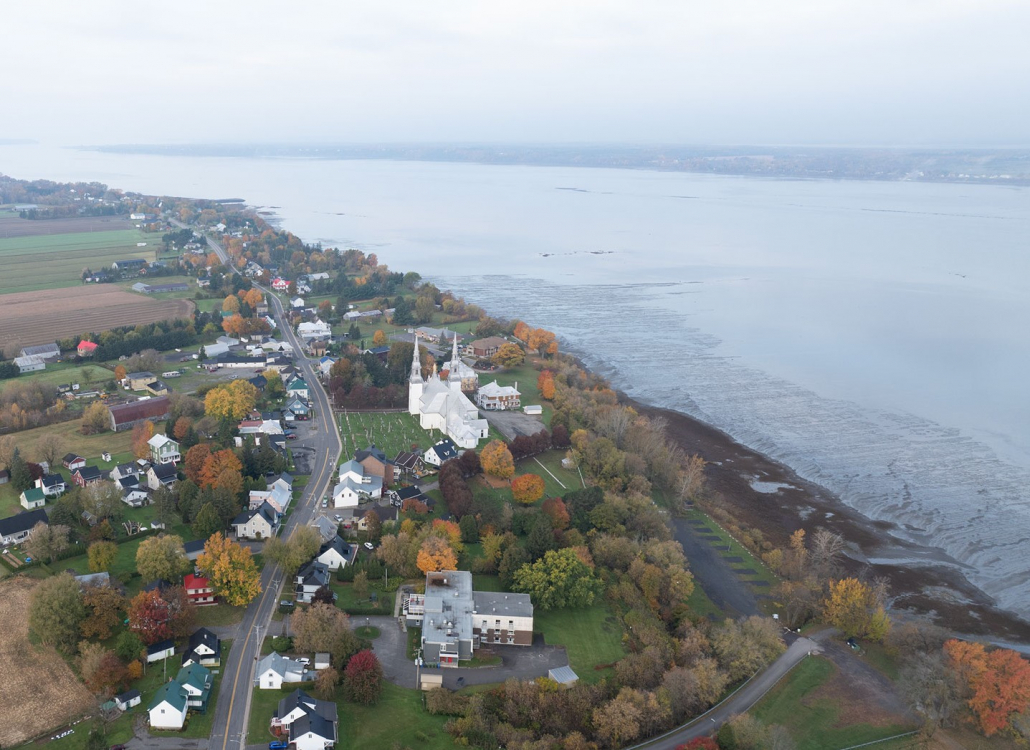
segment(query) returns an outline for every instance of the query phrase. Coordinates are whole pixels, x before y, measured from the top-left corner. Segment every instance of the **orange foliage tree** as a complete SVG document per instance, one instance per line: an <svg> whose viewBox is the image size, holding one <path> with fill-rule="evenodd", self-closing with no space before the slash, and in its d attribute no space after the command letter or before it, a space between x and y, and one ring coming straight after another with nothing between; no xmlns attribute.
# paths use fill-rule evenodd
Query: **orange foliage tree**
<svg viewBox="0 0 1030 750"><path fill-rule="evenodd" d="M114 376L117 381L121 381L125 378L127 373L126 368L120 364L115 367Z"/></svg>
<svg viewBox="0 0 1030 750"><path fill-rule="evenodd" d="M199 485L201 482L201 476L205 464L211 453L210 447L206 444L197 444L189 449L186 454L184 462L184 469L188 479Z"/></svg>
<svg viewBox="0 0 1030 750"><path fill-rule="evenodd" d="M570 520L570 515L566 505L562 499L557 498L547 498L542 505L542 511L551 518L553 529L560 531L568 527Z"/></svg>
<svg viewBox="0 0 1030 750"><path fill-rule="evenodd" d="M539 475L533 474L525 474L514 479L511 484L513 497L517 502L528 505L536 502L543 496L545 487L543 479Z"/></svg>
<svg viewBox="0 0 1030 750"><path fill-rule="evenodd" d="M173 435L175 439L181 441L186 437L192 425L192 420L190 417L182 416L177 419L173 428Z"/></svg>
<svg viewBox="0 0 1030 750"><path fill-rule="evenodd" d="M240 299L235 295L229 295L223 300L222 309L224 311L235 313L239 313L241 308L240 303Z"/></svg>
<svg viewBox="0 0 1030 750"><path fill-rule="evenodd" d="M152 422L148 421L144 421L134 426L131 437L133 454L138 459L146 459L150 457L150 447L147 442L154 436L154 426Z"/></svg>
<svg viewBox="0 0 1030 750"><path fill-rule="evenodd" d="M543 370L538 377L537 386L542 398L546 400L552 400L555 395L555 391L554 372L550 370Z"/></svg>
<svg viewBox="0 0 1030 750"><path fill-rule="evenodd" d="M972 694L968 701L978 727L987 737L1009 727L1013 717L1027 710L1030 705L1030 664L1014 651L1000 648L987 652L983 644L951 640L944 644L944 650L953 668L965 683Z"/></svg>
<svg viewBox="0 0 1030 750"><path fill-rule="evenodd" d="M545 329L539 328L531 330L527 342L528 348L543 353L547 350L550 345L555 342L555 334Z"/></svg>
<svg viewBox="0 0 1030 750"><path fill-rule="evenodd" d="M244 301L253 309L255 308L264 301L264 294L254 287L245 293Z"/></svg>
<svg viewBox="0 0 1030 750"><path fill-rule="evenodd" d="M527 324L519 320L514 327L513 336L518 339L524 342L527 342L531 329Z"/></svg>
<svg viewBox="0 0 1030 750"><path fill-rule="evenodd" d="M249 603L261 593L260 573L255 564L250 550L224 537L220 532L216 532L205 543L204 550L197 559L197 566L210 581L215 591L229 606L243 606Z"/></svg>
<svg viewBox="0 0 1030 750"><path fill-rule="evenodd" d="M434 519L432 526L433 535L444 537L451 547L457 552L463 551L463 545L461 541L461 532L458 522L440 519Z"/></svg>
<svg viewBox="0 0 1030 750"><path fill-rule="evenodd" d="M484 471L493 476L504 479L510 478L514 473L514 462L511 454L506 444L499 440L493 440L485 446L480 455L481 464Z"/></svg>
<svg viewBox="0 0 1030 750"><path fill-rule="evenodd" d="M209 455L205 461L200 476L200 487L216 487L222 476L223 472L230 471L239 474L242 469L242 463L231 449L224 449Z"/></svg>
<svg viewBox="0 0 1030 750"><path fill-rule="evenodd" d="M417 566L424 573L442 570L454 570L457 566L457 556L446 540L438 536L429 536L423 543L417 555Z"/></svg>

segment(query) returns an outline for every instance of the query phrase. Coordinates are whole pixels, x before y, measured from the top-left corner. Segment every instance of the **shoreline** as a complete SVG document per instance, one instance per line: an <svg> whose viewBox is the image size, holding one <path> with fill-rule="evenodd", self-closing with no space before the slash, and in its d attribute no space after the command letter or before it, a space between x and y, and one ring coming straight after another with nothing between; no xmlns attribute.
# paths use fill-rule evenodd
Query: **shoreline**
<svg viewBox="0 0 1030 750"><path fill-rule="evenodd" d="M847 505L830 490L800 477L793 469L737 441L723 431L686 414L671 409L649 405L619 392L619 400L650 416L660 416L667 421L667 436L689 454L699 454L706 462L705 474L710 502L722 504L741 522L760 531L777 547L787 547L789 534L800 527L810 534L821 526L840 534L846 541L844 567L847 573L889 578L893 613L932 617L938 624L958 634L995 639L1024 646L1030 645L1030 623L1014 613L996 606L993 599L970 582L960 571L960 565L938 548L925 546L900 538L891 532L897 527L889 521L874 521ZM771 491L760 491L751 485L753 481L782 486Z"/></svg>

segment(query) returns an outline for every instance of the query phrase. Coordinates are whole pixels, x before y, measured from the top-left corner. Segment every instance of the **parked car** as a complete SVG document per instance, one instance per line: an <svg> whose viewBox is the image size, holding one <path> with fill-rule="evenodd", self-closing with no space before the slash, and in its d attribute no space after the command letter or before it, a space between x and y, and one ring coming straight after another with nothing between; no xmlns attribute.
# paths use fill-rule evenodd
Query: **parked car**
<svg viewBox="0 0 1030 750"><path fill-rule="evenodd" d="M269 750L286 750L289 746L288 742L281 740L276 740L269 743Z"/></svg>
<svg viewBox="0 0 1030 750"><path fill-rule="evenodd" d="M309 664L310 660L309 658L305 657L300 657L295 660L298 662L305 665Z"/></svg>
<svg viewBox="0 0 1030 750"><path fill-rule="evenodd" d="M328 503L328 499L327 498L323 498L321 502L321 507L327 507Z"/></svg>
<svg viewBox="0 0 1030 750"><path fill-rule="evenodd" d="M339 523L343 521L343 517L341 515L337 514L335 515L334 516L334 520L338 523Z"/></svg>
<svg viewBox="0 0 1030 750"><path fill-rule="evenodd" d="M374 545L370 542L366 542L365 541L364 546L367 550L374 550Z"/></svg>

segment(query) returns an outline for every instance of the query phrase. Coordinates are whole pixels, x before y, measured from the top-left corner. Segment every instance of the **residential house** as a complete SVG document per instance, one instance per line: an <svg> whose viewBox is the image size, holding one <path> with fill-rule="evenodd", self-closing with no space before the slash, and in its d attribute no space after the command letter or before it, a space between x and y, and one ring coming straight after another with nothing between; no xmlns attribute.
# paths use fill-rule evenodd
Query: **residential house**
<svg viewBox="0 0 1030 750"><path fill-rule="evenodd" d="M65 455L62 462L64 467L70 471L86 466L86 459L73 453L70 453Z"/></svg>
<svg viewBox="0 0 1030 750"><path fill-rule="evenodd" d="M329 541L338 534L338 525L334 522L323 516L317 516L310 525L318 531L323 541Z"/></svg>
<svg viewBox="0 0 1030 750"><path fill-rule="evenodd" d="M424 463L434 466L439 467L446 461L458 457L458 450L456 445L448 438L444 438L432 447L426 450L423 456Z"/></svg>
<svg viewBox="0 0 1030 750"><path fill-rule="evenodd" d="M130 477L138 479L143 472L140 466L135 463L131 462L117 465L111 470L110 478L116 481Z"/></svg>
<svg viewBox="0 0 1030 750"><path fill-rule="evenodd" d="M189 709L205 714L210 696L213 682L212 675L209 669L197 663L192 663L181 668L176 676L175 681L181 685L187 693Z"/></svg>
<svg viewBox="0 0 1030 750"><path fill-rule="evenodd" d="M109 410L111 417L111 429L117 432L131 429L137 424L147 421L158 421L167 419L169 415L169 399L165 396L153 398L143 399L119 405L110 406Z"/></svg>
<svg viewBox="0 0 1030 750"><path fill-rule="evenodd" d="M479 388L475 396L477 405L486 410L511 410L520 408L520 393L517 388L517 382L512 386L500 386L495 382L491 382Z"/></svg>
<svg viewBox="0 0 1030 750"><path fill-rule="evenodd" d="M170 487L174 485L177 479L177 470L175 464L152 464L147 471L147 478L149 489L156 490L163 486Z"/></svg>
<svg viewBox="0 0 1030 750"><path fill-rule="evenodd" d="M53 473L45 475L39 479L35 480L35 486L41 489L47 497L55 497L61 495L67 488L66 482L61 474Z"/></svg>
<svg viewBox="0 0 1030 750"><path fill-rule="evenodd" d="M283 292L288 291L290 282L287 280L280 277L276 277L271 281L272 288L276 291Z"/></svg>
<svg viewBox="0 0 1030 750"><path fill-rule="evenodd" d="M305 716L315 715L336 725L337 721L337 707L335 703L319 700L311 697L298 688L293 692L280 700L276 715L272 721L272 727L289 728L296 721ZM320 748L326 747L323 744Z"/></svg>
<svg viewBox="0 0 1030 750"><path fill-rule="evenodd" d="M92 357L98 347L97 343L85 340L78 342L77 351L78 356L83 358Z"/></svg>
<svg viewBox="0 0 1030 750"><path fill-rule="evenodd" d="M200 628L191 635L182 658L181 665L185 667L194 663L207 667L220 665L221 646L219 637L208 628ZM206 580L191 576L195 583L198 579L207 585Z"/></svg>
<svg viewBox="0 0 1030 750"><path fill-rule="evenodd" d="M309 672L305 664L281 655L273 651L258 662L255 672L255 686L260 689L281 689L284 683L296 683L308 681L314 678L314 674Z"/></svg>
<svg viewBox="0 0 1030 750"><path fill-rule="evenodd" d="M141 485L137 481L128 487L122 489L122 502L128 506L134 508L138 508L143 507L149 504L151 500L149 487ZM118 484L124 482L132 482L132 478L127 478Z"/></svg>
<svg viewBox="0 0 1030 750"><path fill-rule="evenodd" d="M305 402L300 399L294 399L284 408L284 418L287 421L304 421L309 419L311 409Z"/></svg>
<svg viewBox="0 0 1030 750"><path fill-rule="evenodd" d="M351 546L338 535L336 535L329 541L323 544L315 558L316 561L327 566L330 571L335 571L344 567L352 560L354 551Z"/></svg>
<svg viewBox="0 0 1030 750"><path fill-rule="evenodd" d="M74 483L80 487L84 487L100 483L103 479L100 469L94 466L83 466L73 471L71 477Z"/></svg>
<svg viewBox="0 0 1030 750"><path fill-rule="evenodd" d="M394 494L398 505L403 508L404 501L412 500L424 503L430 508L435 504L433 500L422 493L421 489L415 485L399 488Z"/></svg>
<svg viewBox="0 0 1030 750"><path fill-rule="evenodd" d="M293 477L289 474L284 472L270 480L266 478L266 486L270 491L275 487L282 487L282 488L292 492L294 481Z"/></svg>
<svg viewBox="0 0 1030 750"><path fill-rule="evenodd" d="M114 700L120 711L126 711L130 708L141 704L141 693L138 689L133 689L115 696Z"/></svg>
<svg viewBox="0 0 1030 750"><path fill-rule="evenodd" d="M289 302L289 306L292 310L297 311L303 310L305 306L305 302L303 298L298 296L293 298Z"/></svg>
<svg viewBox="0 0 1030 750"><path fill-rule="evenodd" d="M279 525L279 517L274 508L268 502L263 502L258 508L245 511L235 518L231 524L238 538L259 540L270 538L277 533Z"/></svg>
<svg viewBox="0 0 1030 750"><path fill-rule="evenodd" d="M147 385L155 382L158 378L152 373L148 371L141 371L127 374L122 382L128 386L130 390L136 391L145 389Z"/></svg>
<svg viewBox="0 0 1030 750"><path fill-rule="evenodd" d="M143 259L135 258L131 259L119 260L112 263L112 269L117 272L122 273L138 273L146 267L147 261Z"/></svg>
<svg viewBox="0 0 1030 750"><path fill-rule="evenodd" d="M385 453L373 444L365 449L356 451L353 459L362 465L365 475L378 476L382 478L384 488L388 489L392 484L395 478L395 465L387 458Z"/></svg>
<svg viewBox="0 0 1030 750"><path fill-rule="evenodd" d="M323 357L326 353L328 349L328 344L325 339L318 338L310 342L308 346L308 350L311 356L316 357Z"/></svg>
<svg viewBox="0 0 1030 750"><path fill-rule="evenodd" d="M314 594L322 587L329 584L330 578L328 566L313 559L302 567L295 576L295 597L297 602L310 603Z"/></svg>
<svg viewBox="0 0 1030 750"><path fill-rule="evenodd" d="M259 393L263 393L267 385L267 379L263 375L259 374L248 379L247 381L256 388Z"/></svg>
<svg viewBox="0 0 1030 750"><path fill-rule="evenodd" d="M60 349L57 343L47 343L49 344L34 345L22 348L20 351L20 357L38 357L46 361L60 359Z"/></svg>
<svg viewBox="0 0 1030 750"><path fill-rule="evenodd" d="M161 464L176 463L181 460L180 447L178 442L163 434L156 434L148 440L152 463Z"/></svg>
<svg viewBox="0 0 1030 750"><path fill-rule="evenodd" d="M351 460L341 465L339 469L339 481L332 491L334 507L357 507L362 500L375 499L382 497L383 481L381 477L366 475L363 466L355 461Z"/></svg>
<svg viewBox="0 0 1030 750"><path fill-rule="evenodd" d="M172 680L161 686L148 706L149 724L152 729L167 730L181 730L184 726L189 704L189 695L186 689L176 681Z"/></svg>
<svg viewBox="0 0 1030 750"><path fill-rule="evenodd" d="M0 544L6 546L23 542L30 536L32 530L36 524L41 522L49 525L49 520L45 509L39 508L5 518L0 519Z"/></svg>
<svg viewBox="0 0 1030 750"><path fill-rule="evenodd" d="M306 401L310 399L310 389L304 378L296 378L286 386L286 393L289 398L293 398L302 399Z"/></svg>
<svg viewBox="0 0 1030 750"><path fill-rule="evenodd" d="M184 587L189 600L196 606L206 606L216 604L217 600L212 586L207 578L192 573L185 576L184 581ZM202 659L201 663L207 664Z"/></svg>
<svg viewBox="0 0 1030 750"><path fill-rule="evenodd" d="M395 466L398 471L406 471L413 475L420 476L424 469L422 456L418 452L406 451L398 454L394 461Z"/></svg>
<svg viewBox="0 0 1030 750"><path fill-rule="evenodd" d="M150 663L156 662L174 655L175 649L174 641L167 639L151 645L147 647L147 662Z"/></svg>
<svg viewBox="0 0 1030 750"><path fill-rule="evenodd" d="M297 750L324 750L333 746L337 740L337 723L314 713L299 717L291 724L289 730L289 745Z"/></svg>
<svg viewBox="0 0 1030 750"><path fill-rule="evenodd" d="M171 390L169 386L163 381L158 379L153 381L144 387L147 392L156 396L165 396L169 394Z"/></svg>
<svg viewBox="0 0 1030 750"><path fill-rule="evenodd" d="M471 355L480 358L488 358L496 354L500 347L507 342L505 339L494 336L473 341L469 347Z"/></svg>
<svg viewBox="0 0 1030 750"><path fill-rule="evenodd" d="M23 491L20 495L20 504L27 510L31 510L44 507L46 501L46 497L43 490L37 486Z"/></svg>
<svg viewBox="0 0 1030 750"><path fill-rule="evenodd" d="M372 505L367 512L362 514L356 521L356 528L360 531L368 531L368 513L371 513L378 517L380 525L389 521L395 521L398 517L398 511L396 507L390 506Z"/></svg>
<svg viewBox="0 0 1030 750"><path fill-rule="evenodd" d="M185 542L183 546L187 558L191 561L195 562L203 552L206 540L193 540L195 541Z"/></svg>
<svg viewBox="0 0 1030 750"><path fill-rule="evenodd" d="M319 339L330 340L332 335L331 326L327 323L317 319L309 322L302 322L297 325L297 334L303 341L309 341Z"/></svg>
<svg viewBox="0 0 1030 750"><path fill-rule="evenodd" d="M268 503L274 509L277 514L281 515L285 514L292 500L292 492L279 485L275 485L272 489L264 491L251 490L249 494L248 509L253 510L259 507L264 503Z"/></svg>
<svg viewBox="0 0 1030 750"><path fill-rule="evenodd" d="M324 377L328 377L332 367L337 360L328 356L323 356L319 361L318 365L320 373Z"/></svg>

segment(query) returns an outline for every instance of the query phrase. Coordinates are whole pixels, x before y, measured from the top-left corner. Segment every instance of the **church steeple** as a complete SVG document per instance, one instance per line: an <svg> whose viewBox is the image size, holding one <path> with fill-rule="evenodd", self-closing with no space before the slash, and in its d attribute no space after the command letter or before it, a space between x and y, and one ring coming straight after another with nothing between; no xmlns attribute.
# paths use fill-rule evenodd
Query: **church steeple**
<svg viewBox="0 0 1030 750"><path fill-rule="evenodd" d="M413 357L409 382L416 383L423 383L424 381L421 372L421 365L419 359L419 353L418 338L416 333L414 340Z"/></svg>
<svg viewBox="0 0 1030 750"><path fill-rule="evenodd" d="M459 361L458 356L458 350L457 333L455 333L453 338L452 355L448 376L448 380L452 382L456 381L460 381L460 375L457 370Z"/></svg>

